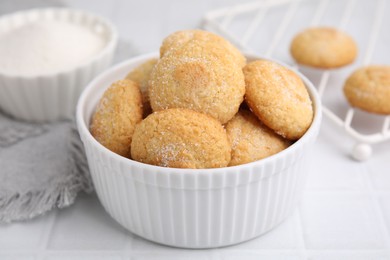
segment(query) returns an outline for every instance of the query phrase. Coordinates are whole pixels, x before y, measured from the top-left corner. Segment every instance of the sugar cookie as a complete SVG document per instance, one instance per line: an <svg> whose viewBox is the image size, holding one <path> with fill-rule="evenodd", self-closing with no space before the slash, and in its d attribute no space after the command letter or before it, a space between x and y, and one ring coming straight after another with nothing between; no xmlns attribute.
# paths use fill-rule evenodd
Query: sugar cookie
<svg viewBox="0 0 390 260"><path fill-rule="evenodd" d="M101 99L93 116L90 127L91 134L94 136L97 141L110 150L125 157L130 157L130 146L135 126L138 122L142 120L142 99L138 84L127 79L123 79L115 82L106 90Z"/></svg>
<svg viewBox="0 0 390 260"><path fill-rule="evenodd" d="M390 66L368 66L357 70L350 75L346 81L344 87L344 93L348 101L351 105L372 113L383 114L390 114Z"/></svg>
<svg viewBox="0 0 390 260"><path fill-rule="evenodd" d="M244 76L241 68L234 62L223 55L216 56L194 42L192 42L179 49L166 54L159 60L151 74L149 85L149 95L151 104L153 111L157 111L169 108L185 108L208 114L219 120L221 123L225 123L229 120L236 114L245 94L245 87Z"/></svg>
<svg viewBox="0 0 390 260"><path fill-rule="evenodd" d="M231 154L231 150L226 133L219 121L207 115L186 109L167 109L161 111L155 112L149 116L136 126L131 147L131 154L133 159L141 162L160 166L178 168L214 168L227 166L230 160Z"/></svg>
<svg viewBox="0 0 390 260"><path fill-rule="evenodd" d="M233 119L226 124L226 130L232 149L232 157L229 166L238 165L251 162L262 159L277 153L283 150L289 146L292 143L278 135L259 121L257 117L247 110L240 110Z"/></svg>
<svg viewBox="0 0 390 260"><path fill-rule="evenodd" d="M245 98L248 105L257 117L266 125L280 135L291 140L297 140L304 134L312 122L313 114L313 110L311 100L306 88L299 76L292 71L274 62L263 60L257 60L246 65L243 70L245 75L246 91Z"/></svg>
<svg viewBox="0 0 390 260"><path fill-rule="evenodd" d="M145 117L151 113L152 111L149 100L148 91L148 83L150 76L152 70L157 62L158 59L151 59L147 61L138 66L127 74L126 78L134 81L139 85L141 92L142 96L143 112L144 113L143 117Z"/></svg>
<svg viewBox="0 0 390 260"><path fill-rule="evenodd" d="M163 42L160 48L160 56L163 57L167 53L173 50L176 50L184 46L189 42L195 42L200 46L207 49L212 52L217 52L220 56L222 52L228 58L226 59L231 59L237 63L240 67L244 67L246 64L246 59L244 55L242 55L240 51L229 42L223 38L213 33L207 31L199 30L183 30L171 34L163 40Z"/></svg>
<svg viewBox="0 0 390 260"><path fill-rule="evenodd" d="M290 49L291 54L296 61L301 64L313 67L327 69L342 67L353 62L357 55L357 47L355 41L347 34L334 28L326 27L318 27L314 28L309 28L295 36L291 44Z"/></svg>

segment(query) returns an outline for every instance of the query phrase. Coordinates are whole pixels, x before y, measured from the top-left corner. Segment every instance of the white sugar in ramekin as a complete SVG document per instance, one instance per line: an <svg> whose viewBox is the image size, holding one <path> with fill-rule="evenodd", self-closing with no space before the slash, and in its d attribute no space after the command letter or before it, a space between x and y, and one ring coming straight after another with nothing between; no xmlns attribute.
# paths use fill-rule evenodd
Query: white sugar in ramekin
<svg viewBox="0 0 390 260"><path fill-rule="evenodd" d="M105 72L90 83L79 99L76 116L79 132L85 148L92 177L99 199L108 213L123 226L132 232L148 240L171 246L189 248L210 248L231 245L251 239L265 233L278 225L291 214L299 201L307 172L306 165L306 157L318 134L321 118L321 107L320 100L312 84L301 74L297 72L305 84L313 101L314 119L310 127L303 137L282 152L258 161L238 166L213 169L183 169L167 168L145 164L124 158L108 150L95 140L89 131L90 120L98 101L105 90L113 81L123 78L131 69L149 59L157 56L157 53L138 57L122 63ZM247 55L249 60L262 58Z"/></svg>
<svg viewBox="0 0 390 260"><path fill-rule="evenodd" d="M117 43L117 34L116 30L112 24L104 18L82 11L64 8L45 8L18 12L0 18L0 31L6 31L21 25L37 21L55 21L68 22L77 25L83 26L90 29L104 39L106 43L104 47L92 57L83 63L71 68L45 74L37 75L22 75L6 73L0 71L0 110L18 119L37 122L45 122L72 118L74 114L77 101L80 94L89 81L110 65Z"/></svg>

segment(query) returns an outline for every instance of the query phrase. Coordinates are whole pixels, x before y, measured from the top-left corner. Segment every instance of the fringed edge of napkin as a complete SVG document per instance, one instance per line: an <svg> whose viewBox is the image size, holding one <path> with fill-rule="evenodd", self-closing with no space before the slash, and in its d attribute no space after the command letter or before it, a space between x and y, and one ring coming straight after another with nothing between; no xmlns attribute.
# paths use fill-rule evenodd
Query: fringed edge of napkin
<svg viewBox="0 0 390 260"><path fill-rule="evenodd" d="M32 191L24 194L0 194L0 223L7 223L13 221L27 220L40 215L56 207L63 208L73 204L77 196L78 192L83 191L88 193L92 192L93 188L85 155L84 150L77 131L73 123L71 128L70 139L68 143L69 147L68 160L69 165L73 165L70 171L68 178L62 183L59 183L49 189Z"/></svg>

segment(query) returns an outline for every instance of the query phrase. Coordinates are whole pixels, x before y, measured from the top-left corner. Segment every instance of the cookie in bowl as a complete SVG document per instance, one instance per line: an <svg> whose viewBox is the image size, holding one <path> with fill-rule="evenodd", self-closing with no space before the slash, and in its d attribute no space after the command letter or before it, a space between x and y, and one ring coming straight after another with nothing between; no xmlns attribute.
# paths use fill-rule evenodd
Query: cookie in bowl
<svg viewBox="0 0 390 260"><path fill-rule="evenodd" d="M140 88L142 96L143 118L147 117L148 115L152 113L148 91L149 93L149 83L150 75L156 64L158 60L159 59L151 59L141 64L141 65L135 68L126 75L126 79L128 79L132 80L138 84Z"/></svg>
<svg viewBox="0 0 390 260"><path fill-rule="evenodd" d="M90 129L91 133L97 141L110 150L122 156L130 158L131 152L131 143L136 124L142 120L142 96L138 84L133 81L126 79L116 81L106 90L101 98L91 121Z"/></svg>
<svg viewBox="0 0 390 260"><path fill-rule="evenodd" d="M196 42L191 42L180 48L170 52L163 56L157 63L151 75L149 83L149 93L152 110L157 111L169 108L186 108L210 115L218 120L223 124L230 120L237 112L239 107L243 100L245 92L245 85L243 72L240 66L221 52L217 55Z"/></svg>
<svg viewBox="0 0 390 260"><path fill-rule="evenodd" d="M277 153L287 148L292 142L277 134L266 126L250 111L242 108L226 125L226 130L229 141L232 148L232 157L229 166L239 165L260 160Z"/></svg>
<svg viewBox="0 0 390 260"><path fill-rule="evenodd" d="M176 108L163 110L153 113L136 126L131 145L131 154L133 159L137 161L154 165L166 167L200 169L226 167L230 161L231 155L231 150L225 130L219 121L207 115L192 110Z"/></svg>
<svg viewBox="0 0 390 260"><path fill-rule="evenodd" d="M293 71L275 62L267 60L259 60L248 63L243 70L245 77L246 88L245 99L248 105L255 115L267 126L272 129L278 134L290 140L296 140L303 136L311 124L314 113L311 98L300 76Z"/></svg>
<svg viewBox="0 0 390 260"><path fill-rule="evenodd" d="M208 49L212 53L218 56L223 55L237 63L240 67L244 67L246 63L246 59L244 55L234 46L229 42L220 36L210 32L202 30L181 30L173 33L166 37L163 41L160 48L160 57L162 57L169 52L177 50L183 47L187 44L196 42L196 44L202 47Z"/></svg>

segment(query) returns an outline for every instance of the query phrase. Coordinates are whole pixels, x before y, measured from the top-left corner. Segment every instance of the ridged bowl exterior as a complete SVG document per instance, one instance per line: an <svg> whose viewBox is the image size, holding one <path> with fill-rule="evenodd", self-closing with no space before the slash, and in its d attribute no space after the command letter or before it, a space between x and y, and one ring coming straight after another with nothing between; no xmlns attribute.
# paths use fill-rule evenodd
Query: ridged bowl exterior
<svg viewBox="0 0 390 260"><path fill-rule="evenodd" d="M84 88L88 83L92 79L110 65L117 42L117 34L115 29L109 21L94 15L80 11L64 8L46 8L19 12L5 16L0 19L0 31L4 31L18 24L22 24L33 21L46 20L51 20L68 21L77 24L87 26L92 29L99 27L107 42L104 48L91 59L89 61L74 68L51 74L36 76L13 75L0 72L0 108L6 113L18 119L36 122L46 122L73 118L78 98Z"/></svg>
<svg viewBox="0 0 390 260"><path fill-rule="evenodd" d="M94 185L100 200L107 212L118 222L132 232L146 239L159 243L177 247L192 248L211 248L236 244L261 235L275 227L291 214L299 201L307 172L305 158L317 136L321 119L321 107L319 99L311 83L301 75L310 93L315 111L315 116L311 127L301 139L280 153L262 160L238 166L214 169L174 169L148 165L124 158L111 152L99 144L91 135L88 129L91 116L101 95L113 80L121 78L136 65L156 55L156 54L138 57L123 63L111 69L90 83L80 98L77 110L77 121L80 134L85 147ZM247 58L253 59L258 58L251 56Z"/></svg>

